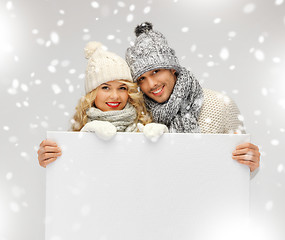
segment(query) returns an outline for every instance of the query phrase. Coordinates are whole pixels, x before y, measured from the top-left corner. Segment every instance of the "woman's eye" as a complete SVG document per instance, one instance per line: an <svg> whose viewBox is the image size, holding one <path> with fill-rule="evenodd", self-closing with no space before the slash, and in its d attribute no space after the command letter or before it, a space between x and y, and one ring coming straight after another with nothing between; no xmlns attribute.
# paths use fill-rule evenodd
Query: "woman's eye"
<svg viewBox="0 0 285 240"><path fill-rule="evenodd" d="M106 90L110 89L106 86L102 86L102 88L100 89Z"/></svg>
<svg viewBox="0 0 285 240"><path fill-rule="evenodd" d="M155 74L159 72L161 70L158 69L154 71L153 70L153 74Z"/></svg>
<svg viewBox="0 0 285 240"><path fill-rule="evenodd" d="M125 87L120 87L121 90L127 90L127 88Z"/></svg>

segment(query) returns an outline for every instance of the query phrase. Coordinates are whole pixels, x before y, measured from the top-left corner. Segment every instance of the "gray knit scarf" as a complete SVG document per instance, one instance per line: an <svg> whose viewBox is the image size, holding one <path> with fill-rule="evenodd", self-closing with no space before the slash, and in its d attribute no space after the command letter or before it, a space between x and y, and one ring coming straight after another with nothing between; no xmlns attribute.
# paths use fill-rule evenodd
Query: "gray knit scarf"
<svg viewBox="0 0 285 240"><path fill-rule="evenodd" d="M134 122L137 116L137 113L135 107L129 103L128 102L124 109L120 110L110 111L102 111L96 107L92 107L87 110L86 113L88 117L88 122L95 120L103 121L107 121L111 123L116 127L118 132L132 132L136 131L136 125Z"/></svg>
<svg viewBox="0 0 285 240"><path fill-rule="evenodd" d="M166 102L162 103L158 103L150 98L144 94L145 102L148 109L152 114L155 122L164 124L168 127L170 132L185 133L200 133L200 129L198 123L198 119L203 101L203 93L202 88L199 83L190 71L182 67L178 76L172 93L170 97Z"/></svg>

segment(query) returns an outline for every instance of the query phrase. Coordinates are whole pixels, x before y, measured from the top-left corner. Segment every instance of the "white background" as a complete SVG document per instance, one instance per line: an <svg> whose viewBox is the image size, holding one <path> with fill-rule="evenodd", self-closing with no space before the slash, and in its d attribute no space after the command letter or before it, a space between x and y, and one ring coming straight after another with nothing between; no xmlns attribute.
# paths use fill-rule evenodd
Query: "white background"
<svg viewBox="0 0 285 240"><path fill-rule="evenodd" d="M260 147L262 152L260 173L251 181L252 189L251 209L259 215L258 222L262 229L269 225L285 239L284 221L285 211L285 171L284 167L285 117L285 3L281 0L231 0L210 0L188 1L184 0L120 1L66 1L46 0L10 1L0 0L0 97L1 109L0 132L0 240L39 240L44 238L44 203L45 169L38 167L36 149L45 136L47 130L67 130L77 101L84 93L83 75L86 67L83 51L85 44L91 40L101 41L111 50L123 56L126 49L134 38L133 30L138 23L147 20L152 21L155 28L165 34L169 43L176 51L182 65L191 69L203 87L225 92L234 99L241 111L248 132L252 137L252 141Z"/></svg>

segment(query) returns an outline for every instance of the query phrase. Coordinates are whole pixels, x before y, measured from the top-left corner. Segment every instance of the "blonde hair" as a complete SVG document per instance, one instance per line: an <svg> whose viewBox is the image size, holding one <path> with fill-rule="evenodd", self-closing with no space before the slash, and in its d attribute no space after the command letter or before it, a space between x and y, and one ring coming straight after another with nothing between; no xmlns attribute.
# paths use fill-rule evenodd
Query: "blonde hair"
<svg viewBox="0 0 285 240"><path fill-rule="evenodd" d="M138 87L137 84L126 80L119 80L119 82L126 84L128 88L128 97L129 95L128 102L131 104L135 107L137 113L137 117L135 121L135 123L141 122L144 125L148 123L152 122L152 118L150 114L147 110L144 101L142 92L138 91ZM94 104L98 89L98 87L92 91L88 93L80 99L76 107L76 111L73 117L72 122L71 130L74 131L80 131L84 126L87 123L88 119L86 112L88 108L96 106Z"/></svg>

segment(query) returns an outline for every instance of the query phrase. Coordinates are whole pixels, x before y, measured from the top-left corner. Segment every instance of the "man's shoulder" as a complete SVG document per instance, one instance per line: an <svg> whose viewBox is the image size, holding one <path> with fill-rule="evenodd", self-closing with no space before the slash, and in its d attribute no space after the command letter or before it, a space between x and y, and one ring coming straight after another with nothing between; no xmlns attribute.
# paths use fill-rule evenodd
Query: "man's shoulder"
<svg viewBox="0 0 285 240"><path fill-rule="evenodd" d="M203 88L204 102L204 104L209 104L211 105L216 104L222 106L224 106L228 104L232 101L230 97L229 98L226 94L209 89Z"/></svg>

